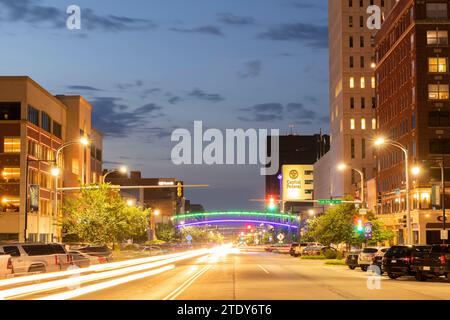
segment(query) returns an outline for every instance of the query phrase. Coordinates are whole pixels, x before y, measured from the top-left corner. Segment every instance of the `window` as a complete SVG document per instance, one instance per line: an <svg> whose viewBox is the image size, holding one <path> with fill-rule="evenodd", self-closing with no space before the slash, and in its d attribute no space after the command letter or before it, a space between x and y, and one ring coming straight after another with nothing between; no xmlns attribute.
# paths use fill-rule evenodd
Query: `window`
<svg viewBox="0 0 450 320"><path fill-rule="evenodd" d="M306 170L304 173L304 175L308 176L312 176L313 175L313 171L311 170Z"/></svg>
<svg viewBox="0 0 450 320"><path fill-rule="evenodd" d="M349 16L349 27L352 28L353 26L353 16Z"/></svg>
<svg viewBox="0 0 450 320"><path fill-rule="evenodd" d="M61 139L62 137L62 128L61 124L57 123L59 122L53 121L53 135Z"/></svg>
<svg viewBox="0 0 450 320"><path fill-rule="evenodd" d="M365 109L365 98L363 97L361 97L361 109Z"/></svg>
<svg viewBox="0 0 450 320"><path fill-rule="evenodd" d="M450 139L430 139L429 142L429 152L432 154L450 154Z"/></svg>
<svg viewBox="0 0 450 320"><path fill-rule="evenodd" d="M20 179L20 168L18 167L4 167L2 171L2 175L3 179L10 181L19 181Z"/></svg>
<svg viewBox="0 0 450 320"><path fill-rule="evenodd" d="M429 114L429 127L450 127L450 112L446 111L430 111Z"/></svg>
<svg viewBox="0 0 450 320"><path fill-rule="evenodd" d="M428 95L430 100L448 100L449 98L449 85L447 84L432 84L428 85Z"/></svg>
<svg viewBox="0 0 450 320"><path fill-rule="evenodd" d="M429 66L429 72L432 73L446 73L447 71L447 58L434 57L432 58L428 58Z"/></svg>
<svg viewBox="0 0 450 320"><path fill-rule="evenodd" d="M349 0L348 5L350 7L354 6L353 5L353 1L351 0Z"/></svg>
<svg viewBox="0 0 450 320"><path fill-rule="evenodd" d="M350 100L350 108L353 109L354 109L355 100L354 97L351 97Z"/></svg>
<svg viewBox="0 0 450 320"><path fill-rule="evenodd" d="M360 82L360 86L363 90L365 87L365 77L361 77Z"/></svg>
<svg viewBox="0 0 450 320"><path fill-rule="evenodd" d="M305 194L313 194L313 190L309 189L305 189Z"/></svg>
<svg viewBox="0 0 450 320"><path fill-rule="evenodd" d="M361 36L360 39L360 47L363 48L364 48L365 45L364 36Z"/></svg>
<svg viewBox="0 0 450 320"><path fill-rule="evenodd" d="M350 128L351 130L355 130L355 119L353 118L351 119L350 120Z"/></svg>
<svg viewBox="0 0 450 320"><path fill-rule="evenodd" d="M355 141L352 137L351 142L351 158L354 159L355 159ZM352 171L353 173L353 170Z"/></svg>
<svg viewBox="0 0 450 320"><path fill-rule="evenodd" d="M354 77L350 77L350 85L349 83L350 87L350 88L354 88L355 86L355 81Z"/></svg>
<svg viewBox="0 0 450 320"><path fill-rule="evenodd" d="M42 113L42 129L43 129L48 132L51 133L51 119L47 113L43 112Z"/></svg>
<svg viewBox="0 0 450 320"><path fill-rule="evenodd" d="M374 97L372 97L372 109L375 109L376 107L376 98Z"/></svg>
<svg viewBox="0 0 450 320"><path fill-rule="evenodd" d="M313 184L313 180L305 180L304 183L306 185L312 185Z"/></svg>
<svg viewBox="0 0 450 320"><path fill-rule="evenodd" d="M376 87L376 82L375 77L371 77L371 86L374 90Z"/></svg>
<svg viewBox="0 0 450 320"><path fill-rule="evenodd" d="M366 129L366 120L367 119L363 118L361 120L361 129L364 130Z"/></svg>
<svg viewBox="0 0 450 320"><path fill-rule="evenodd" d="M364 26L364 17L362 16L360 16L360 27L363 28Z"/></svg>
<svg viewBox="0 0 450 320"><path fill-rule="evenodd" d="M349 58L349 67L352 68L354 67L354 58L355 57L351 56Z"/></svg>
<svg viewBox="0 0 450 320"><path fill-rule="evenodd" d="M447 31L433 30L431 31L427 31L427 44L430 45L434 46L437 45L448 45L448 33Z"/></svg>
<svg viewBox="0 0 450 320"><path fill-rule="evenodd" d="M373 118L372 121L372 129L375 130L376 130L377 126L376 128L376 122L377 122L375 118Z"/></svg>
<svg viewBox="0 0 450 320"><path fill-rule="evenodd" d="M365 159L366 157L366 140L364 139L362 139L362 150L361 148L362 155L362 159Z"/></svg>
<svg viewBox="0 0 450 320"><path fill-rule="evenodd" d="M353 44L354 46L353 42L353 38L351 35L349 38L349 47L352 48L353 48Z"/></svg>
<svg viewBox="0 0 450 320"><path fill-rule="evenodd" d="M364 68L365 66L365 58L366 57L362 56L360 58L360 68Z"/></svg>
<svg viewBox="0 0 450 320"><path fill-rule="evenodd" d="M448 14L447 3L427 3L426 6L426 15L428 19L446 19L448 18Z"/></svg>
<svg viewBox="0 0 450 320"><path fill-rule="evenodd" d="M21 149L21 144L20 137L5 137L4 140L4 153L20 153Z"/></svg>
<svg viewBox="0 0 450 320"><path fill-rule="evenodd" d="M20 120L21 118L21 106L20 102L8 103L10 102L6 103L1 102L0 105L0 121L3 120Z"/></svg>
<svg viewBox="0 0 450 320"><path fill-rule="evenodd" d="M37 126L39 126L39 111L31 106L28 106L28 118L27 116L28 121Z"/></svg>

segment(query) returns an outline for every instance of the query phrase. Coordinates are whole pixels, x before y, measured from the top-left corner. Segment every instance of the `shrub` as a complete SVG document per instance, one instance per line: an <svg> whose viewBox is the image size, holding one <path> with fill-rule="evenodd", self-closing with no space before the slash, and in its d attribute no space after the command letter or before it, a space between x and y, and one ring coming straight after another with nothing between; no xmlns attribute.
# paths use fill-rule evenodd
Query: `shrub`
<svg viewBox="0 0 450 320"><path fill-rule="evenodd" d="M341 260L335 259L337 260L333 260L327 261L324 263L327 265L346 265L345 260Z"/></svg>
<svg viewBox="0 0 450 320"><path fill-rule="evenodd" d="M338 252L334 250L328 249L327 249L324 251L324 255L326 259L336 259L338 255Z"/></svg>
<svg viewBox="0 0 450 320"><path fill-rule="evenodd" d="M133 251L138 250L138 247L136 245L132 244L127 244L123 249L123 250L128 251Z"/></svg>
<svg viewBox="0 0 450 320"><path fill-rule="evenodd" d="M166 242L162 240L154 240L150 241L146 241L145 244L146 245L152 245L165 244Z"/></svg>
<svg viewBox="0 0 450 320"><path fill-rule="evenodd" d="M308 260L326 260L325 256L321 255L317 256L302 256L301 259Z"/></svg>

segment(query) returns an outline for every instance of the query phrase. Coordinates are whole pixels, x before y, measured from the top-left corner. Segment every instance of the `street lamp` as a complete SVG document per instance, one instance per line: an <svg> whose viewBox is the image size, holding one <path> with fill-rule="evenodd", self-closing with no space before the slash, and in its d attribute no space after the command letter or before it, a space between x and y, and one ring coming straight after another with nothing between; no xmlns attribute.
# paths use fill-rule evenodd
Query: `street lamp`
<svg viewBox="0 0 450 320"><path fill-rule="evenodd" d="M63 149L70 146L78 144L83 146L87 146L89 145L91 141L87 138L86 137L82 137L78 140L76 140L67 142L57 149L55 153L54 166L51 170L51 173L54 178L54 185L53 210L53 218L57 217L58 203L58 178L61 174L61 170L58 166L58 162L59 156Z"/></svg>
<svg viewBox="0 0 450 320"><path fill-rule="evenodd" d="M365 199L364 182L365 184L364 178L364 174L361 170L354 168L349 168L352 170L356 172L360 175L361 179L361 198L362 208L365 208ZM337 166L337 167L339 171L343 171L350 167L344 163L342 163Z"/></svg>
<svg viewBox="0 0 450 320"><path fill-rule="evenodd" d="M155 217L160 215L161 213L159 209L153 209L155 210L150 209L149 216L149 222L150 226L149 230L148 237L150 241L157 240L156 232L155 219L154 219ZM182 224L184 224L183 221Z"/></svg>
<svg viewBox="0 0 450 320"><path fill-rule="evenodd" d="M407 244L412 244L413 240L413 234L411 217L410 202L409 196L410 192L409 161L409 153L407 147L395 141L387 140L382 137L380 137L375 140L374 144L379 147L386 145L390 145L399 149L404 153L405 159L405 165L406 187L406 196L407 230ZM416 168L414 171L418 174L421 171Z"/></svg>
<svg viewBox="0 0 450 320"><path fill-rule="evenodd" d="M120 168L111 170L106 172L102 178L102 183L104 184L106 180L106 178L109 174L118 172L124 174L126 174L128 172L128 168L125 166L121 166Z"/></svg>

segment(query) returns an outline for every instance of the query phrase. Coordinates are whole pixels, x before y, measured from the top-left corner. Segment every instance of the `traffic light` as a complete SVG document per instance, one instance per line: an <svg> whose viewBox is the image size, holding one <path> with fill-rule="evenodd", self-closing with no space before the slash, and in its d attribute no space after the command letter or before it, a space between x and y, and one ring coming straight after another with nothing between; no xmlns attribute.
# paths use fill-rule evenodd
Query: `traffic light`
<svg viewBox="0 0 450 320"><path fill-rule="evenodd" d="M407 228L407 217L408 216L404 215L402 221L404 229L405 228Z"/></svg>
<svg viewBox="0 0 450 320"><path fill-rule="evenodd" d="M362 233L364 230L363 223L362 219L358 219L356 229L358 233Z"/></svg>
<svg viewBox="0 0 450 320"><path fill-rule="evenodd" d="M183 196L183 183L179 181L178 183L177 181L177 196L178 198L182 198Z"/></svg>
<svg viewBox="0 0 450 320"><path fill-rule="evenodd" d="M276 200L275 197L271 196L267 199L267 209L270 211L275 211L277 208Z"/></svg>

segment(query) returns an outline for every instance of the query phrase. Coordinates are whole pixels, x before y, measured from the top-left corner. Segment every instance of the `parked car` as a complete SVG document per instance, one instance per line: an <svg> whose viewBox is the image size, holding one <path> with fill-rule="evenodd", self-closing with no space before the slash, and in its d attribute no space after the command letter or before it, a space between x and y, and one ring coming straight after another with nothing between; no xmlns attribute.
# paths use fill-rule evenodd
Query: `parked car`
<svg viewBox="0 0 450 320"><path fill-rule="evenodd" d="M383 258L385 254L389 248L383 248L377 252L373 258L372 263L369 267L370 269L371 267L373 271L375 271L381 275L384 273L384 269L382 263Z"/></svg>
<svg viewBox="0 0 450 320"><path fill-rule="evenodd" d="M444 276L450 278L450 245L433 245L430 251L427 250L419 253L415 253L413 256L412 270L415 274L416 279L419 281L426 281L428 278Z"/></svg>
<svg viewBox="0 0 450 320"><path fill-rule="evenodd" d="M427 252L431 250L431 246L423 245L415 245L413 246L394 246L387 250L382 260L383 270L387 273L388 277L392 279L396 279L402 276L409 276L414 275L412 268L412 264L415 255L420 254L423 252Z"/></svg>
<svg viewBox="0 0 450 320"><path fill-rule="evenodd" d="M361 252L361 250L356 250L358 251L350 251L347 255L345 262L348 267L352 270L354 270L358 267L359 267L358 261L358 257Z"/></svg>
<svg viewBox="0 0 450 320"><path fill-rule="evenodd" d="M102 256L98 256L92 255L78 251L74 250L72 250L68 252L70 254L72 258L73 264L80 268L86 268L92 265L107 263L108 262L106 258Z"/></svg>
<svg viewBox="0 0 450 320"><path fill-rule="evenodd" d="M105 259L106 261L104 262L111 262L113 259L112 251L106 246L86 246L88 247L79 248L77 251L96 257L101 257Z"/></svg>
<svg viewBox="0 0 450 320"><path fill-rule="evenodd" d="M47 244L27 243L25 244L8 244L0 245L0 252L11 256L12 272L13 274L36 273L52 272L56 271L65 270L72 264L71 257L62 244Z"/></svg>
<svg viewBox="0 0 450 320"><path fill-rule="evenodd" d="M370 265L372 265L374 257L378 254L383 254L383 250L384 252L389 248L383 247L365 247L361 252L358 257L358 264L361 268L362 271L367 271Z"/></svg>
<svg viewBox="0 0 450 320"><path fill-rule="evenodd" d="M291 243L289 251L290 255L293 256L297 257L299 255L297 254L296 253L296 248L299 247L300 244L298 242L294 242L292 243Z"/></svg>
<svg viewBox="0 0 450 320"><path fill-rule="evenodd" d="M297 257L302 255L303 254L303 250L308 247L312 246L316 246L323 247L323 245L319 243L315 242L301 242L298 247L295 248L295 256Z"/></svg>
<svg viewBox="0 0 450 320"><path fill-rule="evenodd" d="M2 279L7 278L11 273L12 275L12 263L11 256L3 253L0 253L0 279Z"/></svg>
<svg viewBox="0 0 450 320"><path fill-rule="evenodd" d="M264 249L269 252L270 252L289 253L290 245L288 244L276 244L265 247L267 248Z"/></svg>

